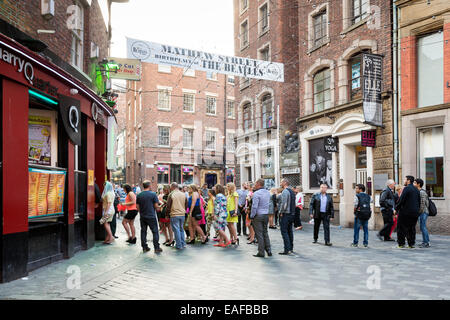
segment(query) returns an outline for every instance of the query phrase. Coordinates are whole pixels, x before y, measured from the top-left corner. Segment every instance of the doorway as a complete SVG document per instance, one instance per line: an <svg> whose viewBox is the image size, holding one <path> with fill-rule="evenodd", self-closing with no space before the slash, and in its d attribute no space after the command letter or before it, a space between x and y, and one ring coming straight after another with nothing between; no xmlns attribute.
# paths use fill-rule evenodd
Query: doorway
<svg viewBox="0 0 450 320"><path fill-rule="evenodd" d="M205 175L205 182L208 186L208 189L212 189L217 183L217 174L213 173L208 173L206 174Z"/></svg>

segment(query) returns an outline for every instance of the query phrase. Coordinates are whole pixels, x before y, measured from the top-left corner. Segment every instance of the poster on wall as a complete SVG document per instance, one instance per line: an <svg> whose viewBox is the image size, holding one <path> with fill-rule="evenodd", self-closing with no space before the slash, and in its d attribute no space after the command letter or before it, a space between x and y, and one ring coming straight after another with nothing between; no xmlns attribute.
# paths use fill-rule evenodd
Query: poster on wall
<svg viewBox="0 0 450 320"><path fill-rule="evenodd" d="M32 219L46 216L63 215L63 209L65 186L66 171L54 171L29 168L29 186L28 209L28 217Z"/></svg>
<svg viewBox="0 0 450 320"><path fill-rule="evenodd" d="M325 152L324 145L324 141L323 137L318 139L314 139L309 141L309 185L310 189L318 189L322 183L326 183L330 189L333 187L332 174L332 152Z"/></svg>
<svg viewBox="0 0 450 320"><path fill-rule="evenodd" d="M49 117L37 116L29 115L28 125L29 137L29 148L28 155L29 163L33 164L46 165L51 165L51 118Z"/></svg>
<svg viewBox="0 0 450 320"><path fill-rule="evenodd" d="M382 127L382 86L383 69L382 68L383 57L381 55L369 54L363 54L363 60L362 79L363 83L362 87L363 99L363 110L365 121L366 123Z"/></svg>

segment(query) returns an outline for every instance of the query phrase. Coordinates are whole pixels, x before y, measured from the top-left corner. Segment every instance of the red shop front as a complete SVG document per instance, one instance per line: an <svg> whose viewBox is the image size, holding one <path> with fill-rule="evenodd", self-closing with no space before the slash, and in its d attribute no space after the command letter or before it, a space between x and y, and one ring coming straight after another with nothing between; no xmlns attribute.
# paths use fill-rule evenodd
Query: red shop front
<svg viewBox="0 0 450 320"><path fill-rule="evenodd" d="M0 142L0 179L1 183L0 202L0 251L0 282L7 282L27 275L30 271L60 259L72 257L77 251L94 247L98 220L102 209L95 209L95 193L94 180L101 187L109 174L106 164L108 124L114 117L113 110L88 88L69 74L18 43L0 34ZM101 238L101 231L96 235Z"/></svg>

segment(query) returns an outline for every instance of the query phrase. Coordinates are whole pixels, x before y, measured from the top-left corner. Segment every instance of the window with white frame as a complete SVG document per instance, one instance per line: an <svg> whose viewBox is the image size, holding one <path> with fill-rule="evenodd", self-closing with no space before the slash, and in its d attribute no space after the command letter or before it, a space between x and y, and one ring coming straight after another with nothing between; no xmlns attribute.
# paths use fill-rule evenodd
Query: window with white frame
<svg viewBox="0 0 450 320"><path fill-rule="evenodd" d="M163 110L169 110L171 109L170 102L170 91L166 89L159 89L158 92L158 109Z"/></svg>
<svg viewBox="0 0 450 320"><path fill-rule="evenodd" d="M194 105L195 95L191 93L183 93L183 111L188 112L194 112Z"/></svg>
<svg viewBox="0 0 450 320"><path fill-rule="evenodd" d="M247 9L248 7L248 0L239 0L240 2L240 11L241 13Z"/></svg>
<svg viewBox="0 0 450 320"><path fill-rule="evenodd" d="M171 67L170 65L166 65L158 64L158 72L167 73L171 73Z"/></svg>
<svg viewBox="0 0 450 320"><path fill-rule="evenodd" d="M227 100L227 117L231 119L235 119L235 101L233 100Z"/></svg>
<svg viewBox="0 0 450 320"><path fill-rule="evenodd" d="M170 146L170 127L164 126L158 126L158 145L161 146Z"/></svg>
<svg viewBox="0 0 450 320"><path fill-rule="evenodd" d="M71 46L71 64L81 70L83 70L83 59L84 37L84 9L80 2L76 1L73 7L75 11L73 14L75 17L74 22L71 26L72 41Z"/></svg>
<svg viewBox="0 0 450 320"><path fill-rule="evenodd" d="M236 148L234 139L235 135L233 132L228 132L227 135L227 151L230 152L235 152L235 150Z"/></svg>
<svg viewBox="0 0 450 320"><path fill-rule="evenodd" d="M326 68L318 72L314 76L313 85L314 97L313 102L314 100L314 112L318 112L330 108L331 104L330 87L330 80L331 78L330 73L330 69Z"/></svg>
<svg viewBox="0 0 450 320"><path fill-rule="evenodd" d="M206 71L206 79L211 80L217 80L217 73L209 71Z"/></svg>
<svg viewBox="0 0 450 320"><path fill-rule="evenodd" d="M416 76L417 82L417 89L418 107L423 107L442 104L444 103L444 50L443 32L441 31L417 38L417 71L418 75Z"/></svg>
<svg viewBox="0 0 450 320"><path fill-rule="evenodd" d="M241 48L244 48L248 46L249 45L248 28L248 20L245 20L240 26L240 32L241 44Z"/></svg>
<svg viewBox="0 0 450 320"><path fill-rule="evenodd" d="M193 146L193 140L194 130L189 128L183 128L183 147L186 148L192 148Z"/></svg>
<svg viewBox="0 0 450 320"><path fill-rule="evenodd" d="M269 128L273 126L273 121L272 102L272 98L270 94L265 94L261 100L262 118L262 127L265 129Z"/></svg>
<svg viewBox="0 0 450 320"><path fill-rule="evenodd" d="M262 34L266 32L269 28L269 20L268 3L266 3L260 7L259 10L259 16L260 34Z"/></svg>
<svg viewBox="0 0 450 320"><path fill-rule="evenodd" d="M319 46L326 42L327 36L327 13L325 9L313 17L314 39L314 46Z"/></svg>
<svg viewBox="0 0 450 320"><path fill-rule="evenodd" d="M240 90L242 90L250 86L250 78L244 77L240 77Z"/></svg>
<svg viewBox="0 0 450 320"><path fill-rule="evenodd" d="M260 60L269 61L270 59L270 45L267 45L260 49L258 53L259 53L259 58Z"/></svg>
<svg viewBox="0 0 450 320"><path fill-rule="evenodd" d="M207 96L206 114L211 115L216 115L216 105L217 101L216 97Z"/></svg>
<svg viewBox="0 0 450 320"><path fill-rule="evenodd" d="M369 0L351 0L352 2L352 24L354 24L365 19L368 15L369 9Z"/></svg>
<svg viewBox="0 0 450 320"><path fill-rule="evenodd" d="M183 74L186 76L195 77L195 70L191 68L185 68L187 67L183 68Z"/></svg>
<svg viewBox="0 0 450 320"><path fill-rule="evenodd" d="M435 127L422 128L418 129L419 141L419 176L424 180L424 184L423 188L427 191L428 195L432 197L444 197L444 174L445 170L444 159L444 143L443 126L437 126Z"/></svg>
<svg viewBox="0 0 450 320"><path fill-rule="evenodd" d="M234 85L235 83L235 76L231 75L229 75L228 74L227 79L228 84Z"/></svg>
<svg viewBox="0 0 450 320"><path fill-rule="evenodd" d="M243 128L244 132L248 132L252 127L251 114L251 103L249 102L243 106Z"/></svg>
<svg viewBox="0 0 450 320"><path fill-rule="evenodd" d="M206 136L206 140L205 149L208 150L216 150L216 131L206 130L205 134Z"/></svg>

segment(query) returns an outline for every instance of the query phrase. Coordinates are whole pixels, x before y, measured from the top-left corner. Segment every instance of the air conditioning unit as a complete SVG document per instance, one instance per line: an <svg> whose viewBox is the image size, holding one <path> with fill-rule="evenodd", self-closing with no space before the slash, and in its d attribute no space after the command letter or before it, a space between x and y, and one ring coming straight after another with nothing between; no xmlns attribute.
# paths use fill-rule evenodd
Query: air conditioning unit
<svg viewBox="0 0 450 320"><path fill-rule="evenodd" d="M41 15L46 19L50 19L54 17L55 13L55 1L53 0L41 0Z"/></svg>
<svg viewBox="0 0 450 320"><path fill-rule="evenodd" d="M93 42L91 42L90 58L98 58L99 56L99 47Z"/></svg>

